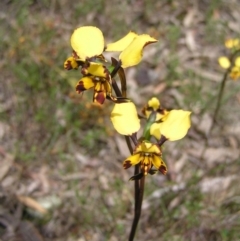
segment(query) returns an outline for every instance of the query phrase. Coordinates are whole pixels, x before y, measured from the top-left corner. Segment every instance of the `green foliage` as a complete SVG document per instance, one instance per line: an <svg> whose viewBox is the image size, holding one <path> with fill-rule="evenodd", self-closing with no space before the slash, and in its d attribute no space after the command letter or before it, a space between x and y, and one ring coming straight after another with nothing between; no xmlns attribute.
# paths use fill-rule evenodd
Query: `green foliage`
<svg viewBox="0 0 240 241"><path fill-rule="evenodd" d="M167 32L167 36L166 37L170 45L170 50L173 52L177 50L177 44L181 35L181 30L179 26L173 25L169 25L166 31Z"/></svg>
<svg viewBox="0 0 240 241"><path fill-rule="evenodd" d="M175 56L174 56L170 58L167 63L168 74L166 78L168 79L168 80L167 84L171 86L173 82L173 81L177 80L181 77L178 71L178 69L180 62L179 64L179 59Z"/></svg>
<svg viewBox="0 0 240 241"><path fill-rule="evenodd" d="M84 0L76 3L75 8L74 14L74 18L79 18L77 17L86 15L85 16L89 13L94 9L95 11L100 13L103 12L104 8L104 4L105 5L103 0L96 1L92 0Z"/></svg>

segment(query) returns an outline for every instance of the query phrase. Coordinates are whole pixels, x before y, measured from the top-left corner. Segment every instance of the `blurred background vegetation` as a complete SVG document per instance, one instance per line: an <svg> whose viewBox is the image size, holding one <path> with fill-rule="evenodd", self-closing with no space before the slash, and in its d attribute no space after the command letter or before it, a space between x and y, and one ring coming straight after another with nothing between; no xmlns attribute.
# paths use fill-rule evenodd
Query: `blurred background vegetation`
<svg viewBox="0 0 240 241"><path fill-rule="evenodd" d="M79 0L75 1L59 0L11 0L0 0L0 67L1 71L0 86L0 161L2 167L0 173L0 240L31 240L26 233L26 227L30 227L34 240L121 241L127 240L133 215L133 183L128 181L134 170L122 170L122 162L129 154L123 139L117 136L110 123L109 116L112 106L108 102L102 107L91 104L92 93L75 94L75 86L80 78L79 71L67 71L62 68L66 58L71 55L70 36L75 28L84 25L95 25L103 31L106 43L117 40L131 30L141 33L147 33L160 40L155 46L148 46L144 52L144 58L138 67L127 70L127 79L129 86L129 95L139 107L139 111L150 97L155 96L159 98L163 106L170 109L183 109L192 111L192 127L187 137L177 143L167 143L164 148L164 159L168 165L169 173L166 177L160 175L148 176L142 214L136 240L211 241L219 241L240 240L240 193L238 176L240 160L239 156L240 132L240 86L239 82L228 81L218 121L210 137L208 135L212 116L216 103L220 82L224 73L218 65L217 58L227 52L224 47L224 41L229 38L240 37L240 5L238 0L185 0L181 1L173 0L130 0L126 1L112 0ZM44 207L49 211L46 216L42 210L38 207Z"/></svg>

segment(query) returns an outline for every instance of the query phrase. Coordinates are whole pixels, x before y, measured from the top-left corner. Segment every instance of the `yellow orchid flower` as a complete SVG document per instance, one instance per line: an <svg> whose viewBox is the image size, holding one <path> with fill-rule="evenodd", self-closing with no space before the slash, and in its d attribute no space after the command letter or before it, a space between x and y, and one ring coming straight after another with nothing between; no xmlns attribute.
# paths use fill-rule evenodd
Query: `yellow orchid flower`
<svg viewBox="0 0 240 241"><path fill-rule="evenodd" d="M122 135L132 135L132 134L137 132L140 128L140 120L139 120L136 108L133 102L129 101L129 102L120 103L116 103L111 113L111 120L114 127L117 131L119 133Z"/></svg>
<svg viewBox="0 0 240 241"><path fill-rule="evenodd" d="M83 26L85 27L80 27L75 30L72 35L70 40L74 55L73 57L77 60L85 62L90 59L97 58L104 59L102 54L104 50L104 38L102 32L99 28L92 26ZM121 67L123 68L130 67L136 65L141 61L143 48L147 45L158 41L146 34L138 35L131 31L121 39L113 43L108 44L105 49L105 51L120 51L121 53L119 59L121 62ZM68 64L64 64L68 70L69 68L69 61Z"/></svg>
<svg viewBox="0 0 240 241"><path fill-rule="evenodd" d="M234 64L232 68L231 69L230 74L230 78L234 80L238 80L236 79L240 78L240 57L237 57L234 62ZM223 56L218 59L219 64L222 68L226 69L230 68L231 64L230 60L227 57Z"/></svg>
<svg viewBox="0 0 240 241"><path fill-rule="evenodd" d="M155 97L154 97L149 100L147 105L143 108L142 112L146 118L149 118L150 114L154 111L156 112L156 117L155 121L159 121L160 120L169 112L162 108L160 108L160 101Z"/></svg>
<svg viewBox="0 0 240 241"><path fill-rule="evenodd" d="M110 96L108 97L112 98L111 91L111 86L109 82L109 81L104 78L101 78L93 76L86 76L82 78L76 86L76 90L79 94L86 90L91 89L89 88L94 88L94 91L93 102L101 104L103 104L106 98L106 96Z"/></svg>
<svg viewBox="0 0 240 241"><path fill-rule="evenodd" d="M124 169L126 169L130 167L139 163L140 163L141 172L145 177L150 171L153 166L164 175L167 173L167 167L161 157L162 153L158 145L145 141L142 142L136 146L136 148L131 156L124 160L123 165ZM130 179L134 180L134 177Z"/></svg>
<svg viewBox="0 0 240 241"><path fill-rule="evenodd" d="M190 126L190 112L188 111L178 110L174 110L168 111L160 107L160 101L155 97L154 97L149 100L147 105L143 108L142 113L149 119L152 112L154 112L155 113L154 120L150 127L150 135L154 136L157 140L161 140L160 139L163 134L164 136L167 140L173 141L178 140L184 137L186 134Z"/></svg>
<svg viewBox="0 0 240 241"><path fill-rule="evenodd" d="M230 74L230 77L234 80L238 80L236 79L240 78L240 67L235 65L235 66L232 67Z"/></svg>

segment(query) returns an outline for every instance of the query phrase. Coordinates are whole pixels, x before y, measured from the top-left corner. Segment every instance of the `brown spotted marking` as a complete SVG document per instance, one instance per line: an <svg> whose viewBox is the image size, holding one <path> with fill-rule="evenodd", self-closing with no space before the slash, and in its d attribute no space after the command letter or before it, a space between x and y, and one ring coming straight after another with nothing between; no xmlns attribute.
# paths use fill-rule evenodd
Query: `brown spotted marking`
<svg viewBox="0 0 240 241"><path fill-rule="evenodd" d="M125 169L127 169L132 166L131 161L130 160L126 160L125 162L124 160L123 167Z"/></svg>
<svg viewBox="0 0 240 241"><path fill-rule="evenodd" d="M104 91L98 91L100 92L95 92L94 95L94 102L96 102L100 104L103 104L106 98L106 95Z"/></svg>
<svg viewBox="0 0 240 241"><path fill-rule="evenodd" d="M79 81L79 82L76 87L76 88L77 93L81 94L80 93L86 90L86 88L84 86L84 82L83 81Z"/></svg>

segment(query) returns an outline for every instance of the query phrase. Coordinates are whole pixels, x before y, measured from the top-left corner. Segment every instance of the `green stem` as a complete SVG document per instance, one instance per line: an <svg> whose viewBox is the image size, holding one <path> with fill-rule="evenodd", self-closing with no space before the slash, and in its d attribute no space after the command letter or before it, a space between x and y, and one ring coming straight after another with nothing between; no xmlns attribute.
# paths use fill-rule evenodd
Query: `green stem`
<svg viewBox="0 0 240 241"><path fill-rule="evenodd" d="M221 81L221 84L219 92L216 106L213 117L213 124L217 123L216 122L217 116L220 108L223 95L223 94L225 87L225 86L229 72L230 72L230 68L228 69L227 69Z"/></svg>

